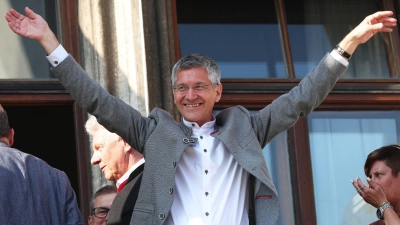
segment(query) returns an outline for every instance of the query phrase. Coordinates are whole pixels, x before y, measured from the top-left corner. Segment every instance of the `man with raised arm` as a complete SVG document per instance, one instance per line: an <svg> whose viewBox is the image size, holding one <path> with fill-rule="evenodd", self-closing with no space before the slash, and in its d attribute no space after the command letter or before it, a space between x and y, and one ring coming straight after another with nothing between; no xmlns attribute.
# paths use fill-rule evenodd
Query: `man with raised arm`
<svg viewBox="0 0 400 225"><path fill-rule="evenodd" d="M276 135L294 125L300 116L306 116L321 103L347 68L349 58L359 44L366 42L377 32L391 32L396 23L396 19L390 17L393 13L389 11L378 12L368 16L338 44L337 48L326 54L318 65L295 87L288 93L281 96L257 113L251 114L243 106L237 106L226 109L215 115L212 114L214 104L220 100L222 92L219 68L213 60L203 55L193 54L180 59L174 66L171 79L173 88L174 101L183 118L180 123L176 123L168 112L156 108L145 118L139 112L119 99L111 95L92 79L87 74L61 46L45 21L31 10L26 7L24 16L12 9L6 15L9 26L17 34L39 41L46 51L54 74L79 104L98 119L101 124L109 130L118 134L133 147L144 154L146 161L140 192L132 215L131 224L257 224L275 224L279 216L279 202L276 190L269 175L262 150Z"/></svg>

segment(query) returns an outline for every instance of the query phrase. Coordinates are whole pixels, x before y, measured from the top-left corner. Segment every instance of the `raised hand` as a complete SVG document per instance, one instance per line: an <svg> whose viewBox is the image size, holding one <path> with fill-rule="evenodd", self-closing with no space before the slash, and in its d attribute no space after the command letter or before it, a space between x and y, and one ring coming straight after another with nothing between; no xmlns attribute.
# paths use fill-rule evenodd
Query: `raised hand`
<svg viewBox="0 0 400 225"><path fill-rule="evenodd" d="M387 201L386 195L385 194L380 186L376 183L371 180L371 179L367 178L367 181L369 185L369 187L365 186L360 179L361 178L357 178L354 182L353 180L352 183L355 188L359 193L362 198L368 203L377 208L378 207L383 203Z"/></svg>
<svg viewBox="0 0 400 225"><path fill-rule="evenodd" d="M36 40L41 40L46 32L49 28L47 23L40 15L36 14L30 9L27 7L25 7L25 12L27 16L22 15L15 10L11 9L7 12L5 17L8 22L9 27L16 33L24 37L30 38Z"/></svg>
<svg viewBox="0 0 400 225"><path fill-rule="evenodd" d="M5 18L7 21L9 26L13 32L24 37L36 40L40 43L49 55L59 44L59 43L53 32L52 32L47 23L41 16L35 13L27 7L25 7L25 12L27 16L22 15L15 10L11 9L6 13Z"/></svg>
<svg viewBox="0 0 400 225"><path fill-rule="evenodd" d="M369 40L372 36L378 32L391 32L393 31L392 27L396 26L397 22L395 18L390 17L394 13L391 11L380 11L366 17L363 21L346 36L340 43L340 47L346 50L349 54L353 53L358 45L364 43Z"/></svg>
<svg viewBox="0 0 400 225"><path fill-rule="evenodd" d="M391 28L397 25L396 24L397 20L393 18L389 17L392 16L393 12L389 11L381 11L368 16L356 27L352 33L357 36L357 38L361 44L364 43L370 39L375 33L380 32L390 32L394 29Z"/></svg>

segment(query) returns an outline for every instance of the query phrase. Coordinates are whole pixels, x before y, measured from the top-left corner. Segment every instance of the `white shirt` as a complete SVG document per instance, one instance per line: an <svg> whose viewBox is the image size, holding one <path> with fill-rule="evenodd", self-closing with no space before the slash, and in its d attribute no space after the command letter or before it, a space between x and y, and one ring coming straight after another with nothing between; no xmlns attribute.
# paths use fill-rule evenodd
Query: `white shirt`
<svg viewBox="0 0 400 225"><path fill-rule="evenodd" d="M49 55L47 56L46 57L51 65L53 66L51 67L55 67L65 59L69 55L66 50L65 50L61 44Z"/></svg>
<svg viewBox="0 0 400 225"><path fill-rule="evenodd" d="M177 166L177 170L175 176L175 184L174 199L170 213L166 220L165 224L189 225L212 224L246 225L249 224L248 217L247 189L247 184L249 173L240 166L223 143L210 135L214 131L215 119L213 121L206 123L200 128L197 123L182 120L185 124L193 129L191 137L199 139L193 146L187 147L184 151Z"/></svg>

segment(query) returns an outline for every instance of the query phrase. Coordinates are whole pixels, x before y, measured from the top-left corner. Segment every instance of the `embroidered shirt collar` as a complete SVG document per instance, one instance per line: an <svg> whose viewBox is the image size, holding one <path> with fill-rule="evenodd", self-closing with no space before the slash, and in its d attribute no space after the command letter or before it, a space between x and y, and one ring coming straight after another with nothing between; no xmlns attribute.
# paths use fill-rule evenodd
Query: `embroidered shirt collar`
<svg viewBox="0 0 400 225"><path fill-rule="evenodd" d="M213 119L210 121L204 124L203 124L202 128L214 128L216 121L216 119L214 115L213 114ZM188 121L183 118L182 119L183 123L187 126L189 127L196 128L200 128L198 124L196 122L192 122Z"/></svg>

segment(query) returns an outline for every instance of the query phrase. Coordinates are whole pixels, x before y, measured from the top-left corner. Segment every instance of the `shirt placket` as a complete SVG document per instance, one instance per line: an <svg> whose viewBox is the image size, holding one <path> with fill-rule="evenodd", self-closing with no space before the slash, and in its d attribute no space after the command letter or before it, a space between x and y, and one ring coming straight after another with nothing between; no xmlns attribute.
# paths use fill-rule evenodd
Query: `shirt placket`
<svg viewBox="0 0 400 225"><path fill-rule="evenodd" d="M202 167L203 189L202 197L203 201L203 221L207 224L211 224L211 220L212 214L211 209L212 209L210 196L212 193L211 178L209 174L210 174L211 161L210 154L210 149L212 141L209 136L205 136L205 130L203 129L202 128L199 137L199 141L200 149L202 149Z"/></svg>

